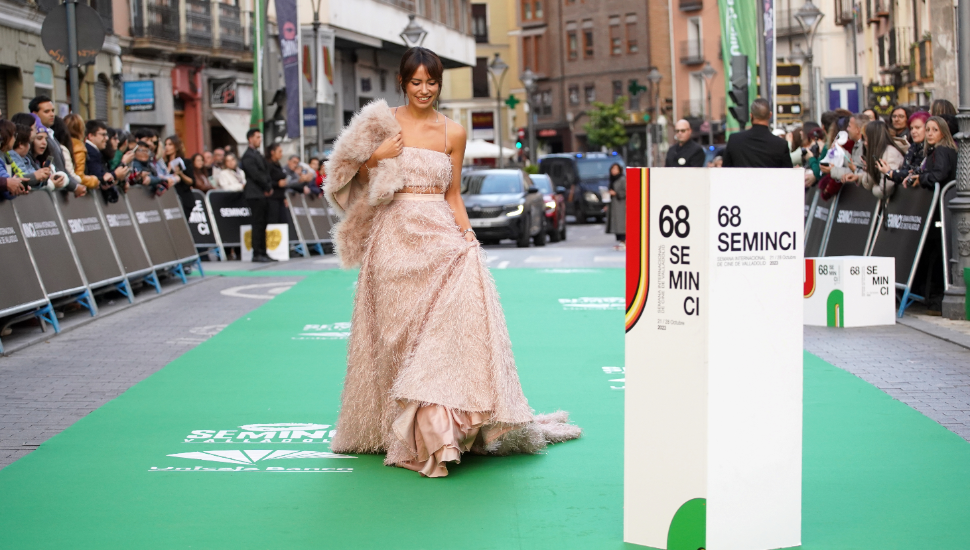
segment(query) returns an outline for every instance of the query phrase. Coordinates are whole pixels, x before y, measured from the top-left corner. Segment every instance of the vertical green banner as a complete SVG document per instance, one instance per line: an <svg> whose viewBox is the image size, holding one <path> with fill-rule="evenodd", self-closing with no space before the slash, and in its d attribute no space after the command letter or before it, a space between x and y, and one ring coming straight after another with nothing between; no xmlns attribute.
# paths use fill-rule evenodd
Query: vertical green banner
<svg viewBox="0 0 970 550"><path fill-rule="evenodd" d="M263 86L263 56L265 17L265 0L255 0L251 31L253 38L253 52L254 56L253 73L254 82L253 89L253 102L251 116L250 128L256 128L262 133L264 122L262 96Z"/></svg>
<svg viewBox="0 0 970 550"><path fill-rule="evenodd" d="M757 97L757 40L758 32L756 0L718 0L720 14L722 49L724 53L724 63L726 92L730 91L732 78L730 57L746 54L748 61L748 77L749 101ZM726 135L742 129L736 119L728 111L727 116ZM730 96L726 93L727 108L733 106Z"/></svg>

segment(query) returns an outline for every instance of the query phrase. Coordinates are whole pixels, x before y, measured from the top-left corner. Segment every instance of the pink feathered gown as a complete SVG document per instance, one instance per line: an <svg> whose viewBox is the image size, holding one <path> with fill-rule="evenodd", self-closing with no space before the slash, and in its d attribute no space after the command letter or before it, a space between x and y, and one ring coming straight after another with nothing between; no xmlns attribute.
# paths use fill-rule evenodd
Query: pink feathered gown
<svg viewBox="0 0 970 550"><path fill-rule="evenodd" d="M399 160L406 188L422 193L396 193L392 202L377 206L371 231L367 240L357 286L348 351L348 367L333 450L345 453L386 453L385 464L409 468L431 478L447 475L446 462L460 462L461 452L471 451L483 453L538 452L548 443L579 437L580 428L569 424L566 412L534 416L522 391L499 298L478 242L466 242L457 228L454 215L443 194L452 180L451 158L445 153L405 146Z"/></svg>

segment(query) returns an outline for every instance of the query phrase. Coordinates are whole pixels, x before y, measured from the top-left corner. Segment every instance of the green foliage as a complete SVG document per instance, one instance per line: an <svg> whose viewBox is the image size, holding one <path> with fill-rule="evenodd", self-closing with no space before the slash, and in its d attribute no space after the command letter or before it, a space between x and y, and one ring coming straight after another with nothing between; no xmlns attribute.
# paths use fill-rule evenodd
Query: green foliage
<svg viewBox="0 0 970 550"><path fill-rule="evenodd" d="M584 125L587 135L588 142L592 145L605 147L610 150L617 150L628 142L629 138L623 125L626 97L622 95L613 104L607 104L600 102L594 102L591 110L587 112L590 122Z"/></svg>
<svg viewBox="0 0 970 550"><path fill-rule="evenodd" d="M528 174L538 174L539 170L539 168L537 164L531 164L529 165L524 167L524 172Z"/></svg>

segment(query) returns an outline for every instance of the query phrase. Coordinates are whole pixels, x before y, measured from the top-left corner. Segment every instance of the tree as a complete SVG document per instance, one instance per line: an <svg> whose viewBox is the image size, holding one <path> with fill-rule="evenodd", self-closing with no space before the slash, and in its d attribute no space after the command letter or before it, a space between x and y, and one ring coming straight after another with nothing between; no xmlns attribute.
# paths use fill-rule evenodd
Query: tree
<svg viewBox="0 0 970 550"><path fill-rule="evenodd" d="M592 145L605 147L611 150L617 150L628 142L629 138L623 125L626 97L618 97L611 105L600 102L593 102L593 109L588 112L589 122L583 126L587 133L587 140Z"/></svg>

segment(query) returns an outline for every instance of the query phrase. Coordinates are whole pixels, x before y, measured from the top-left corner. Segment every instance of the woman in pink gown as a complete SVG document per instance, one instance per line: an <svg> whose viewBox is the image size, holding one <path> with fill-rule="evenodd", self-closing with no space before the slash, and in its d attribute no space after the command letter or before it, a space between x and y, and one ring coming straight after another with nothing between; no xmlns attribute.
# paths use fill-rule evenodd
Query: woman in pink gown
<svg viewBox="0 0 970 550"><path fill-rule="evenodd" d="M500 454L541 451L547 444L580 437L580 428L569 424L566 412L535 416L521 390L505 321L495 286L469 222L460 193L460 175L466 137L465 130L433 109L441 87L442 65L435 53L423 48L410 48L401 62L401 87L408 105L390 110L382 100L366 106L340 135L327 166L326 196L341 218L333 234L344 267L360 265L348 351L348 366L333 451L345 453L386 453L385 464L408 468L429 477L447 476L446 462L460 462L461 452Z"/></svg>

